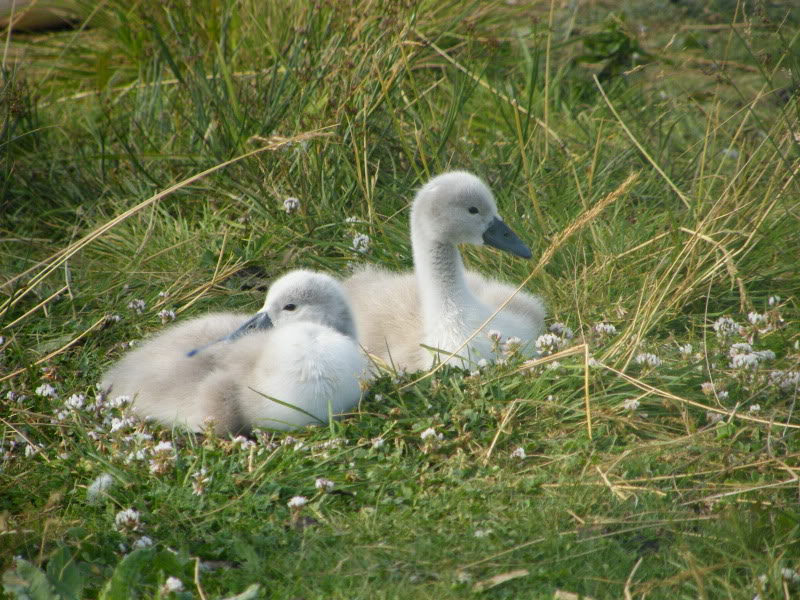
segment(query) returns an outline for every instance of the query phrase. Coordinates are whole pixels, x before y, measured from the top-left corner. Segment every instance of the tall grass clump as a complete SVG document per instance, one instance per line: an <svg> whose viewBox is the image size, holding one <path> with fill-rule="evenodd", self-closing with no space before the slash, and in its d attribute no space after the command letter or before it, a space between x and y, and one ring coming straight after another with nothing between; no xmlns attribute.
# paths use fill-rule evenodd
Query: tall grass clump
<svg viewBox="0 0 800 600"><path fill-rule="evenodd" d="M495 598L790 598L800 593L800 418L799 143L800 24L791 2L704 1L627 3L330 1L290 3L218 0L126 3L70 2L75 27L47 33L4 31L0 101L0 569L8 597L65 598L462 598L473 593ZM537 360L527 361L508 351L489 367L384 375L371 383L356 413L325 427L231 439L183 432L125 419L125 405L95 388L102 371L133 344L168 324L217 309L255 310L271 280L291 268L313 268L343 276L367 261L398 270L412 267L407 214L415 189L431 176L453 167L473 171L490 184L505 218L535 252L529 263L483 248L463 248L466 264L542 295L551 314ZM371 239L366 254L352 243L361 234Z"/></svg>

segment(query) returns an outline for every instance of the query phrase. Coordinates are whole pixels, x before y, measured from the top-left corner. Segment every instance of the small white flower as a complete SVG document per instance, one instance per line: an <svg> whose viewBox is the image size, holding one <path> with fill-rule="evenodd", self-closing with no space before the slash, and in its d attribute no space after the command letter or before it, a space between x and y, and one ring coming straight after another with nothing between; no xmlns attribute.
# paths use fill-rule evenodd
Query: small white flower
<svg viewBox="0 0 800 600"><path fill-rule="evenodd" d="M85 396L82 394L73 394L67 399L65 403L67 407L77 410L83 408L85 401Z"/></svg>
<svg viewBox="0 0 800 600"><path fill-rule="evenodd" d="M775 371L770 374L770 382L774 385L778 387L784 392L794 392L800 385L800 371L790 371Z"/></svg>
<svg viewBox="0 0 800 600"><path fill-rule="evenodd" d="M782 297L775 295L769 297L768 302L769 306L775 306L775 305L780 303Z"/></svg>
<svg viewBox="0 0 800 600"><path fill-rule="evenodd" d="M121 531L137 531L140 525L140 516L139 512L132 508L128 508L117 513L115 517L115 524L117 529Z"/></svg>
<svg viewBox="0 0 800 600"><path fill-rule="evenodd" d="M133 549L145 548L153 546L154 542L149 536L142 536L136 540L133 544Z"/></svg>
<svg viewBox="0 0 800 600"><path fill-rule="evenodd" d="M164 593L178 592L184 590L184 585L181 580L175 577L169 576L166 581L162 588Z"/></svg>
<svg viewBox="0 0 800 600"><path fill-rule="evenodd" d="M110 314L105 317L105 321L108 323L114 322L115 323L120 321L121 320L121 316L116 314Z"/></svg>
<svg viewBox="0 0 800 600"><path fill-rule="evenodd" d="M26 458L32 457L38 453L41 449L40 447L34 444L26 443L24 453Z"/></svg>
<svg viewBox="0 0 800 600"><path fill-rule="evenodd" d="M488 339L495 343L499 343L500 342L502 338L502 334L500 331L494 330L490 330L488 331L487 331L486 335Z"/></svg>
<svg viewBox="0 0 800 600"><path fill-rule="evenodd" d="M781 568L781 574L782 578L787 581L796 582L800 581L800 573L794 569L788 568Z"/></svg>
<svg viewBox="0 0 800 600"><path fill-rule="evenodd" d="M90 501L94 501L100 497L104 492L112 486L113 482L113 477L108 473L103 473L97 477L87 489L87 497Z"/></svg>
<svg viewBox="0 0 800 600"><path fill-rule="evenodd" d="M142 314L146 308L146 304L144 300L139 299L135 299L128 303L127 307L138 314Z"/></svg>
<svg viewBox="0 0 800 600"><path fill-rule="evenodd" d="M661 359L657 356L651 353L640 353L634 359L636 363L645 366L654 368L660 366L662 363Z"/></svg>
<svg viewBox="0 0 800 600"><path fill-rule="evenodd" d="M245 450L255 446L255 442L246 438L240 435L232 439L231 443L235 448L237 445L240 449Z"/></svg>
<svg viewBox="0 0 800 600"><path fill-rule="evenodd" d="M754 354L759 361L769 360L773 360L776 358L776 354L771 350L762 350L760 351L755 351Z"/></svg>
<svg viewBox="0 0 800 600"><path fill-rule="evenodd" d="M594 326L593 330L598 334L602 336L607 336L616 335L617 331L614 325L602 322Z"/></svg>
<svg viewBox="0 0 800 600"><path fill-rule="evenodd" d="M756 312L751 312L747 314L748 320L752 325L757 325L765 321L765 316Z"/></svg>
<svg viewBox="0 0 800 600"><path fill-rule="evenodd" d="M739 157L739 153L736 149L730 148L724 148L721 152L723 156L723 157L727 158L736 159Z"/></svg>
<svg viewBox="0 0 800 600"><path fill-rule="evenodd" d="M55 388L49 384L42 384L35 389L35 393L39 396L44 397L56 398L57 394Z"/></svg>
<svg viewBox="0 0 800 600"><path fill-rule="evenodd" d="M572 329L564 324L559 322L555 322L550 326L549 330L556 335L565 339L571 339L574 337L574 333Z"/></svg>
<svg viewBox="0 0 800 600"><path fill-rule="evenodd" d="M725 401L729 398L729 393L730 392L722 390L724 391L719 391L717 394L717 398L721 401Z"/></svg>
<svg viewBox="0 0 800 600"><path fill-rule="evenodd" d="M713 395L715 391L715 387L713 383L709 382L705 382L701 384L701 388L704 394L704 395L709 396Z"/></svg>
<svg viewBox="0 0 800 600"><path fill-rule="evenodd" d="M287 504L288 508L295 510L299 510L307 504L307 498L303 496L296 496L291 498Z"/></svg>
<svg viewBox="0 0 800 600"><path fill-rule="evenodd" d="M717 412L711 411L707 411L706 416L709 423L713 425L719 422L723 419L725 415Z"/></svg>
<svg viewBox="0 0 800 600"><path fill-rule="evenodd" d="M511 354L515 352L521 348L522 342L521 338L514 336L510 336L506 341L503 347L504 353Z"/></svg>
<svg viewBox="0 0 800 600"><path fill-rule="evenodd" d="M726 317L721 317L713 324L713 328L717 334L722 337L729 337L739 332L739 326L733 319Z"/></svg>
<svg viewBox="0 0 800 600"><path fill-rule="evenodd" d="M525 450L521 447L517 447L514 451L511 452L511 457L514 458L521 459L525 459L527 455L526 454Z"/></svg>
<svg viewBox="0 0 800 600"><path fill-rule="evenodd" d="M678 348L679 353L685 356L691 355L691 354L693 350L692 344L687 343L683 345L679 345Z"/></svg>
<svg viewBox="0 0 800 600"><path fill-rule="evenodd" d="M162 291L158 293L158 297L162 299L169 297L170 293L166 291Z"/></svg>
<svg viewBox="0 0 800 600"><path fill-rule="evenodd" d="M633 399L628 399L623 403L623 407L625 410L634 411L640 407L640 401L632 398Z"/></svg>
<svg viewBox="0 0 800 600"><path fill-rule="evenodd" d="M437 433L434 428L429 428L421 432L420 437L422 441L426 441L429 439L437 439Z"/></svg>
<svg viewBox="0 0 800 600"><path fill-rule="evenodd" d="M358 234L353 238L352 245L352 249L362 254L366 254L369 250L371 240L369 236L365 234Z"/></svg>
<svg viewBox="0 0 800 600"><path fill-rule="evenodd" d="M476 529L473 534L475 538L481 538L488 537L492 532L492 530L487 528L488 529Z"/></svg>
<svg viewBox="0 0 800 600"><path fill-rule="evenodd" d="M69 417L70 413L70 411L65 409L64 410L60 410L56 412L56 420L60 422L65 420Z"/></svg>
<svg viewBox="0 0 800 600"><path fill-rule="evenodd" d="M172 452L173 446L170 441L162 441L155 445L152 451L154 454Z"/></svg>
<svg viewBox="0 0 800 600"><path fill-rule="evenodd" d="M751 404L748 410L750 414L754 414L759 413L762 407L758 404Z"/></svg>
<svg viewBox="0 0 800 600"><path fill-rule="evenodd" d="M301 203L299 199L294 197L289 197L284 200L283 205L285 210L287 214L291 214L299 210Z"/></svg>
<svg viewBox="0 0 800 600"><path fill-rule="evenodd" d="M730 365L731 368L744 370L749 369L756 369L758 366L758 359L756 355L751 353L752 354L737 354L733 356Z"/></svg>
<svg viewBox="0 0 800 600"><path fill-rule="evenodd" d="M211 476L207 475L207 471L206 468L201 468L201 470L196 472L191 475L194 480L192 483L193 493L195 495L201 495L204 493L206 484L212 479Z"/></svg>
<svg viewBox="0 0 800 600"><path fill-rule="evenodd" d="M158 316L161 320L162 324L165 324L176 319L176 313L172 310L164 309L158 312Z"/></svg>
<svg viewBox="0 0 800 600"><path fill-rule="evenodd" d="M125 395L115 397L107 402L107 406L110 408L119 408L123 406L132 402L132 397Z"/></svg>
<svg viewBox="0 0 800 600"><path fill-rule="evenodd" d="M598 360L593 357L589 357L588 362L589 367L593 368L597 368L601 366L601 364Z"/></svg>
<svg viewBox="0 0 800 600"><path fill-rule="evenodd" d="M551 333L547 333L538 337L535 342L536 349L543 355L547 355L555 353L561 349L565 344L564 340L560 337Z"/></svg>
<svg viewBox="0 0 800 600"><path fill-rule="evenodd" d="M323 492L330 492L335 486L334 482L328 479L324 478L317 478L315 482L315 488Z"/></svg>
<svg viewBox="0 0 800 600"><path fill-rule="evenodd" d="M382 447L385 443L385 440L381 437L377 437L373 439L372 438L371 443L373 448L378 449Z"/></svg>
<svg viewBox="0 0 800 600"><path fill-rule="evenodd" d="M383 402L384 398L382 394L375 394L373 398L375 402Z"/></svg>
<svg viewBox="0 0 800 600"><path fill-rule="evenodd" d="M345 222L350 224L354 224L359 222L360 221L358 217L354 216L350 216L345 219Z"/></svg>
<svg viewBox="0 0 800 600"><path fill-rule="evenodd" d="M112 417L110 424L110 432L114 433L133 426L135 421L129 418L122 418Z"/></svg>

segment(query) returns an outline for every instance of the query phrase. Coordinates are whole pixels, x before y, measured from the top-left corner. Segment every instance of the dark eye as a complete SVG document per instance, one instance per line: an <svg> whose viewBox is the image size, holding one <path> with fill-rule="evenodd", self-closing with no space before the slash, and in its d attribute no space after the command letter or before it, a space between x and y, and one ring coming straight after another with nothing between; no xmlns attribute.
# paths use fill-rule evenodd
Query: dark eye
<svg viewBox="0 0 800 600"><path fill-rule="evenodd" d="M285 305L282 310L290 311L294 311L296 309L296 305L291 303L286 305Z"/></svg>
<svg viewBox="0 0 800 600"><path fill-rule="evenodd" d="M477 214L479 213L479 209L476 207L470 207L468 210L470 214Z"/></svg>

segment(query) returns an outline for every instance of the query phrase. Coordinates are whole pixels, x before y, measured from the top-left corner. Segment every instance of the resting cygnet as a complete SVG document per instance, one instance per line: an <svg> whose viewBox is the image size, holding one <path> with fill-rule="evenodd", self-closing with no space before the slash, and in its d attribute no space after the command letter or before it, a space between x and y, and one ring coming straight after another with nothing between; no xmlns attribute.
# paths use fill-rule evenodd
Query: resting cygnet
<svg viewBox="0 0 800 600"><path fill-rule="evenodd" d="M331 416L349 411L357 405L361 394L360 381L366 371L366 361L356 341L356 332L351 310L338 281L324 274L300 270L284 275L270 287L263 308L254 316L229 313L210 314L170 328L128 354L107 372L101 383L115 396L126 395L134 399L132 409L142 417L149 416L166 425L182 425L196 432L202 429L206 418L213 418L219 433L246 432L256 426L277 429L286 429L327 422Z"/></svg>
<svg viewBox="0 0 800 600"><path fill-rule="evenodd" d="M366 267L344 281L345 290L353 308L362 346L399 370L412 371L428 368L448 355L427 350L422 345L453 353L517 288L473 272L466 272L457 245L463 243L492 246L524 258L530 258L532 253L500 218L490 190L480 179L466 172L451 172L433 178L418 191L411 210L411 237L415 271L411 273L395 273L374 267ZM520 291L503 310L450 362L463 366L481 359L493 360L495 347L486 332L497 329L504 338L517 337L523 342L522 352L532 353L533 342L543 327L545 311L541 301L532 295Z"/></svg>

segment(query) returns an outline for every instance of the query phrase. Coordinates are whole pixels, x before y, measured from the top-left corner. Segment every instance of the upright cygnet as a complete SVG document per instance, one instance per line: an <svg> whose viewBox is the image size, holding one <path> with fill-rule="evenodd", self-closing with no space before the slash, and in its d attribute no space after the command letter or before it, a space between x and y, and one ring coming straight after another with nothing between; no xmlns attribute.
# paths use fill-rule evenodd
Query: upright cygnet
<svg viewBox="0 0 800 600"><path fill-rule="evenodd" d="M213 418L220 433L248 432L254 426L276 429L288 429L328 421L330 417L349 411L357 405L361 394L360 381L366 371L366 361L357 343L352 313L338 281L324 274L299 270L285 275L271 286L263 308L254 316L228 313L216 313L173 326L128 354L107 372L101 383L114 394L133 397L132 409L142 417L149 416L163 424L184 426L195 431L201 430L207 417Z"/></svg>
<svg viewBox="0 0 800 600"><path fill-rule="evenodd" d="M435 177L419 190L411 208L411 237L415 271L411 273L395 273L373 267L366 267L344 281L345 290L353 308L362 346L368 351L400 370L410 371L426 369L458 349L517 288L465 270L457 245L464 243L492 246L524 258L530 258L532 253L501 219L490 190L480 179L468 173L455 171ZM486 333L495 329L502 334L502 340L520 338L523 352L532 353L533 342L542 330L545 313L541 300L532 295L520 291L509 303L453 360L456 365L465 366L481 359L491 360L496 357L497 342L490 340ZM443 351L433 353L422 345Z"/></svg>

